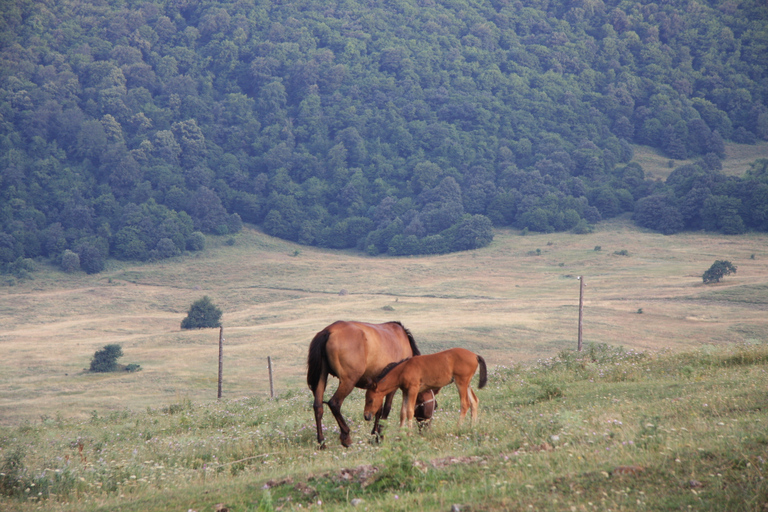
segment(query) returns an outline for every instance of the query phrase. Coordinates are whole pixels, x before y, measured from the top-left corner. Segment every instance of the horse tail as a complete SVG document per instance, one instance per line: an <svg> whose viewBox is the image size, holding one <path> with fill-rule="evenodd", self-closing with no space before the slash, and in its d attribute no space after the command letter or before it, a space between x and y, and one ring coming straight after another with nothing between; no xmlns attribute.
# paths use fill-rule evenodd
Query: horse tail
<svg viewBox="0 0 768 512"><path fill-rule="evenodd" d="M391 323L397 324L402 328L408 339L413 355L421 355L414 338L412 334L400 321L395 321Z"/></svg>
<svg viewBox="0 0 768 512"><path fill-rule="evenodd" d="M485 360L479 355L477 355L477 359L479 364L480 369L478 389L482 389L487 383L487 369Z"/></svg>
<svg viewBox="0 0 768 512"><path fill-rule="evenodd" d="M326 345L330 335L330 331L326 328L316 334L310 344L307 362L307 383L310 389L314 392L323 374L323 368L327 366Z"/></svg>

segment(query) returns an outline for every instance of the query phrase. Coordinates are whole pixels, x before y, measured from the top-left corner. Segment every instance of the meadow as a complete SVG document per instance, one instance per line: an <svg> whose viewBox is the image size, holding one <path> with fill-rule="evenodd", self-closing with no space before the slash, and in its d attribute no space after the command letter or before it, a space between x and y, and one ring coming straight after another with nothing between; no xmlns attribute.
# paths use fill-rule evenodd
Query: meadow
<svg viewBox="0 0 768 512"><path fill-rule="evenodd" d="M456 503L464 510L686 510L761 510L768 497L763 476L768 443L765 413L768 323L768 236L754 233L736 237L696 233L665 236L638 229L625 217L602 223L592 235L559 233L522 236L517 230L498 230L493 244L480 250L432 257L388 258L296 246L249 228L234 237L209 238L207 251L154 264L114 263L101 275L63 274L50 267L0 292L0 495L2 510L213 510L217 505L234 510L350 509L389 510L448 510ZM338 318L377 322L399 320L412 331L423 353L460 345L483 355L492 369L489 387L480 391L480 423L458 429L456 391L445 389L432 428L421 435L398 432L395 411L380 445L370 442L362 415L362 392L355 391L343 408L353 427L354 446L342 449L331 414L325 415L329 449L317 451L310 396L305 383L306 348L314 334ZM224 311L224 398L216 401L219 329L182 331L179 326L190 304L206 294ZM96 375L84 371L95 351L110 342L123 345L122 363L140 363L140 372ZM715 285L703 285L701 275L717 258L730 260L739 270ZM576 355L579 277L585 278L584 351ZM272 357L277 398L270 399L266 357Z"/></svg>

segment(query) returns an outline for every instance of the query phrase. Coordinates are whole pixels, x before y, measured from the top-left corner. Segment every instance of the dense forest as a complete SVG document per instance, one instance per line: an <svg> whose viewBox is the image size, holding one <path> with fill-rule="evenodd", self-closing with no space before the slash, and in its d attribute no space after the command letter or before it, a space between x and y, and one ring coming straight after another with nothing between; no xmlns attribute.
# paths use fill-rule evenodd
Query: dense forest
<svg viewBox="0 0 768 512"><path fill-rule="evenodd" d="M669 233L692 228L734 233L768 229L768 161L757 162L744 177L725 177L720 171L726 140L750 144L768 137L768 6L761 0L604 1L600 0L248 0L16 0L0 3L0 263L4 272L24 275L35 258L48 258L68 271L100 272L107 258L134 260L161 259L204 247L206 233L225 235L237 232L244 222L256 224L269 234L304 244L394 255L443 253L482 247L493 239L492 225L542 232L569 230L586 233L595 222L631 211L638 225ZM666 182L648 180L633 158L632 144L650 145L675 160L692 159L695 163L676 168Z"/></svg>

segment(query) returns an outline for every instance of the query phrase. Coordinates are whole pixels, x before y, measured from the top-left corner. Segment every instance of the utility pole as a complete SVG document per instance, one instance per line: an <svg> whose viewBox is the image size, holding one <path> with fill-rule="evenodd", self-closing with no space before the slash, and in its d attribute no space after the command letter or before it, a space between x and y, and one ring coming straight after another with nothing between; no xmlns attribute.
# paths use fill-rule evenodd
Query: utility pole
<svg viewBox="0 0 768 512"><path fill-rule="evenodd" d="M584 280L584 276L579 276L578 278L580 282L579 304L578 327L578 338L577 351L580 352L582 351L582 340L583 318L583 302Z"/></svg>

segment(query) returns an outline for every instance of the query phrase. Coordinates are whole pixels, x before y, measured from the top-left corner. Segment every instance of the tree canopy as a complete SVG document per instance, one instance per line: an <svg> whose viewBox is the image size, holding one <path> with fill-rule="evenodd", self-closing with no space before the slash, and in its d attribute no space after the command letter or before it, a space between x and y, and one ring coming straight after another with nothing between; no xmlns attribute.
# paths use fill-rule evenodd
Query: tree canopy
<svg viewBox="0 0 768 512"><path fill-rule="evenodd" d="M732 273L736 273L737 269L729 260L716 260L710 268L706 271L704 273L702 277L704 283L706 284L719 282L723 277Z"/></svg>
<svg viewBox="0 0 768 512"><path fill-rule="evenodd" d="M181 321L181 329L194 329L220 327L222 312L212 301L208 296L204 297L194 302L189 308L187 316Z"/></svg>
<svg viewBox="0 0 768 512"><path fill-rule="evenodd" d="M748 143L768 139L768 6L759 0L678 2L479 0L365 2L302 0L279 2L127 0L44 2L21 0L0 5L0 271L28 258L49 257L68 271L100 272L107 257L134 260L164 259L201 246L201 235L237 233L243 222L258 224L266 233L305 244L397 255L441 253L482 247L492 241L492 224L541 231L584 230L588 224L634 210L637 224L666 233L700 228L728 233L768 229L768 183L763 162L743 178L727 178L719 172L725 141ZM676 169L667 183L651 182L632 158L631 142L654 146L674 159L693 158L697 163Z"/></svg>

